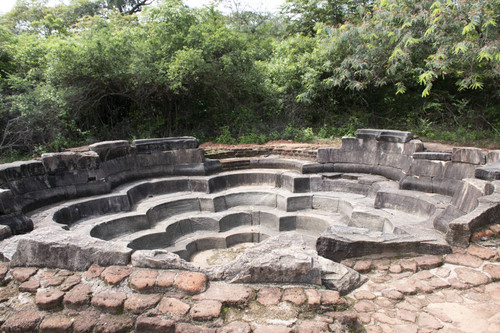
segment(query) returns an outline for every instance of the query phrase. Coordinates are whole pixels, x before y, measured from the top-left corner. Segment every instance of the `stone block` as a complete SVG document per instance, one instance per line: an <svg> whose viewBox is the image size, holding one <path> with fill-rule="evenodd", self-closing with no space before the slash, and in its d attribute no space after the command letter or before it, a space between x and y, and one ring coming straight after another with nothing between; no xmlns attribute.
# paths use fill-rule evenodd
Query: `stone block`
<svg viewBox="0 0 500 333"><path fill-rule="evenodd" d="M320 163L328 163L332 162L330 158L331 151L334 149L339 149L337 148L319 148L317 152L317 162Z"/></svg>
<svg viewBox="0 0 500 333"><path fill-rule="evenodd" d="M477 207L478 203L478 199L483 196L493 193L494 189L493 185L489 182L483 180L470 178L471 179L464 179L463 184L460 190L456 192L451 202L452 206L453 205L465 213L469 213Z"/></svg>
<svg viewBox="0 0 500 333"><path fill-rule="evenodd" d="M425 148L424 149L424 145L421 140L415 139L414 139L404 144L404 148L403 153L405 155L412 155L415 153L419 152L423 152Z"/></svg>
<svg viewBox="0 0 500 333"><path fill-rule="evenodd" d="M196 138L192 137L171 137L167 138L143 139L133 141L132 146L136 154L149 154L154 152L163 151L182 149L189 149L198 148L199 142Z"/></svg>
<svg viewBox="0 0 500 333"><path fill-rule="evenodd" d="M380 135L381 130L375 129L358 129L356 132L356 138L362 139L365 140L377 140Z"/></svg>
<svg viewBox="0 0 500 333"><path fill-rule="evenodd" d="M399 185L400 189L406 190L419 191L431 193L433 193L433 180L431 177L427 177L423 176L421 177L407 176L400 181Z"/></svg>
<svg viewBox="0 0 500 333"><path fill-rule="evenodd" d="M114 141L107 141L95 143L89 146L89 150L96 152L99 156L101 162L103 162L124 156L128 155L130 152L130 145L128 141L124 140L116 140Z"/></svg>
<svg viewBox="0 0 500 333"><path fill-rule="evenodd" d="M12 191L8 189L1 189L0 187L0 214L9 214L20 210L21 207L18 204Z"/></svg>
<svg viewBox="0 0 500 333"><path fill-rule="evenodd" d="M378 164L382 166L388 166L393 168L402 170L406 172L409 170L412 162L412 160L410 156L400 154L388 153L379 152L377 163Z"/></svg>
<svg viewBox="0 0 500 333"><path fill-rule="evenodd" d="M363 149L362 144L363 143L362 140L354 137L342 137L342 144L341 149L344 150L350 151L355 150L361 150Z"/></svg>
<svg viewBox="0 0 500 333"><path fill-rule="evenodd" d="M476 166L472 164L467 163L453 162L446 162L444 169L444 178L454 179L457 180L461 180L465 178L473 178L475 173Z"/></svg>
<svg viewBox="0 0 500 333"><path fill-rule="evenodd" d="M449 196L454 196L457 191L459 191L462 185L462 181L460 180L445 178L446 179L438 178L432 178L432 192Z"/></svg>
<svg viewBox="0 0 500 333"><path fill-rule="evenodd" d="M452 154L452 161L459 162L468 163L478 165L485 164L486 158L485 154L482 150L478 148L462 147L454 147Z"/></svg>
<svg viewBox="0 0 500 333"><path fill-rule="evenodd" d="M339 149L331 150L330 158L330 162L335 163L347 163L362 164L366 164L370 165L377 164L378 158L377 153L372 151L365 150L353 151L346 151Z"/></svg>
<svg viewBox="0 0 500 333"><path fill-rule="evenodd" d="M335 213L338 213L339 199L325 196L318 195L314 194L316 195L313 195L312 204L312 208L320 210Z"/></svg>
<svg viewBox="0 0 500 333"><path fill-rule="evenodd" d="M365 228L371 230L391 233L393 228L391 222L385 217L369 213L357 211L353 211L350 219L347 226L361 228Z"/></svg>
<svg viewBox="0 0 500 333"><path fill-rule="evenodd" d="M487 152L486 159L486 163L488 164L493 163L500 162L500 150L490 150Z"/></svg>
<svg viewBox="0 0 500 333"><path fill-rule="evenodd" d="M409 172L409 175L418 177L422 176L433 177L444 178L444 163L446 162L440 161L420 159L417 159L412 162Z"/></svg>
<svg viewBox="0 0 500 333"><path fill-rule="evenodd" d="M378 152L382 154L391 154L402 155L404 151L405 144L404 143L400 143L387 141L379 141L377 147Z"/></svg>
<svg viewBox="0 0 500 333"><path fill-rule="evenodd" d="M24 234L32 231L34 226L32 220L25 215L21 213L13 213L6 215L0 215L0 225L7 226L10 230L4 230L3 233L4 238L11 236L8 234L15 235Z"/></svg>
<svg viewBox="0 0 500 333"><path fill-rule="evenodd" d="M379 191L376 195L374 206L376 208L388 208L400 210L404 211L411 214L414 214L425 217L429 217L433 215L436 210L436 206L432 203L421 198L411 195L406 195L400 192L385 192Z"/></svg>
<svg viewBox="0 0 500 333"><path fill-rule="evenodd" d="M381 141L397 143L406 143L412 140L414 136L413 137L413 133L409 132L393 130L381 130L380 134L377 141Z"/></svg>
<svg viewBox="0 0 500 333"><path fill-rule="evenodd" d="M385 253L396 253L400 252L409 253L436 254L451 253L450 247L444 244L421 239L410 235L398 235L378 232L362 228L357 228L342 226L332 226L317 239L316 247L319 255L334 261L339 262L343 259Z"/></svg>
<svg viewBox="0 0 500 333"><path fill-rule="evenodd" d="M46 174L45 168L42 162L37 160L33 160L29 161L18 161L10 163L0 164L0 184L9 182L14 180L18 180L27 177L42 176Z"/></svg>
<svg viewBox="0 0 500 333"><path fill-rule="evenodd" d="M384 177L389 179L398 181L402 179L406 176L406 172L396 167L380 165L372 165L370 169L370 173L383 176Z"/></svg>
<svg viewBox="0 0 500 333"><path fill-rule="evenodd" d="M412 156L415 160L420 159L432 160L451 161L452 153L446 152L415 152Z"/></svg>
<svg viewBox="0 0 500 333"><path fill-rule="evenodd" d="M500 180L500 162L495 162L497 163L493 163L482 166L475 169L475 177L480 179L492 181L496 180Z"/></svg>
<svg viewBox="0 0 500 333"><path fill-rule="evenodd" d="M18 180L14 180L8 183L8 187L14 194L19 195L32 192L41 191L51 188L46 175L40 176L26 177ZM71 183L68 185L72 185Z"/></svg>
<svg viewBox="0 0 500 333"><path fill-rule="evenodd" d="M95 169L99 167L99 155L95 152L90 151L86 152L72 152L50 153L42 154L42 162L48 174L58 174L65 171L84 170L88 170Z"/></svg>

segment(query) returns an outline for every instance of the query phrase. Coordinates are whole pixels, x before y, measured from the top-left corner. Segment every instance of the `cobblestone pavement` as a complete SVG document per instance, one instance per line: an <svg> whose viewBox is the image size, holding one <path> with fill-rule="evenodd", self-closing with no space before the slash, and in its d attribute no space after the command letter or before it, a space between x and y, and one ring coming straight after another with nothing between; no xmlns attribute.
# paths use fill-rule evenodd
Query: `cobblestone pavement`
<svg viewBox="0 0 500 333"><path fill-rule="evenodd" d="M410 258L345 260L345 264L365 274L369 280L360 288L343 297L338 292L309 286L263 285L241 285L207 281L205 275L200 273L166 270L153 270L124 266L101 267L93 264L86 272L72 272L64 270L41 268L10 268L8 263L0 263L0 324L3 332L242 332L420 332L500 332L500 253L496 240L486 240L500 231L500 226L496 225L474 236L479 241L464 249L455 249L453 254L442 256L422 256Z"/></svg>

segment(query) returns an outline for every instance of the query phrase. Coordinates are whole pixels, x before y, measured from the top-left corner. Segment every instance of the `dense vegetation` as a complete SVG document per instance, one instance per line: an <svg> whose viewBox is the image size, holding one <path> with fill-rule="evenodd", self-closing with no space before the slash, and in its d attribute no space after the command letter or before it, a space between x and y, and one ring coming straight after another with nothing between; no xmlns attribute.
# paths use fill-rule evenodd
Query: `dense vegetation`
<svg viewBox="0 0 500 333"><path fill-rule="evenodd" d="M257 142L279 138L305 140L350 134L358 127L379 127L412 130L429 138L458 141L483 139L500 143L500 0L413 1L407 0L288 0L280 14L233 10L230 14L223 14L212 6L201 9L188 8L180 0L166 0L151 4L152 0L71 0L68 5L46 6L46 0L18 0L14 9L0 18L0 152L3 156L56 151L68 146L109 139L125 139L180 135L194 135L203 140L214 139L224 142Z"/></svg>

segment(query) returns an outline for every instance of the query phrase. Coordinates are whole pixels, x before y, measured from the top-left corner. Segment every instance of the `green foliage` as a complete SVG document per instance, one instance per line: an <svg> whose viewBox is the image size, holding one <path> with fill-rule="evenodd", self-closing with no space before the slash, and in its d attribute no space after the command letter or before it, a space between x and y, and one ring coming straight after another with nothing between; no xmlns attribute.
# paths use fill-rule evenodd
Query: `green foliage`
<svg viewBox="0 0 500 333"><path fill-rule="evenodd" d="M191 9L178 0L164 0L153 6L143 0L75 0L49 8L46 0L19 0L12 11L0 17L0 153L6 155L61 150L69 146L97 140L180 135L195 135L203 141L213 138L222 143L260 143L274 139L309 141L354 134L359 127L383 127L411 129L432 139L468 140L485 140L487 135L496 139L500 126L500 81L499 3L495 0L459 1L440 0L436 1L288 0L281 16L235 9L229 14L223 14L211 6L201 9Z"/></svg>

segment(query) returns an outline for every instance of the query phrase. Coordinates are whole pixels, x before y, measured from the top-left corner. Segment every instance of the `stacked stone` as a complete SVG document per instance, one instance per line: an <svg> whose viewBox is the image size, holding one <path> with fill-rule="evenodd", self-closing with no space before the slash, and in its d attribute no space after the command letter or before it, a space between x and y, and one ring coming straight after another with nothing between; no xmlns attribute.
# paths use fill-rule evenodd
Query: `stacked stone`
<svg viewBox="0 0 500 333"><path fill-rule="evenodd" d="M116 186L133 179L169 175L203 175L220 170L220 162L205 159L203 149L198 149L199 141L191 137L136 140L131 145L124 140L102 142L91 145L88 151L53 153L43 154L40 160L9 163L0 165L0 225L6 225L0 229L0 240L12 235L29 232L33 229L33 222L22 213L48 204L72 198L108 193Z"/></svg>

